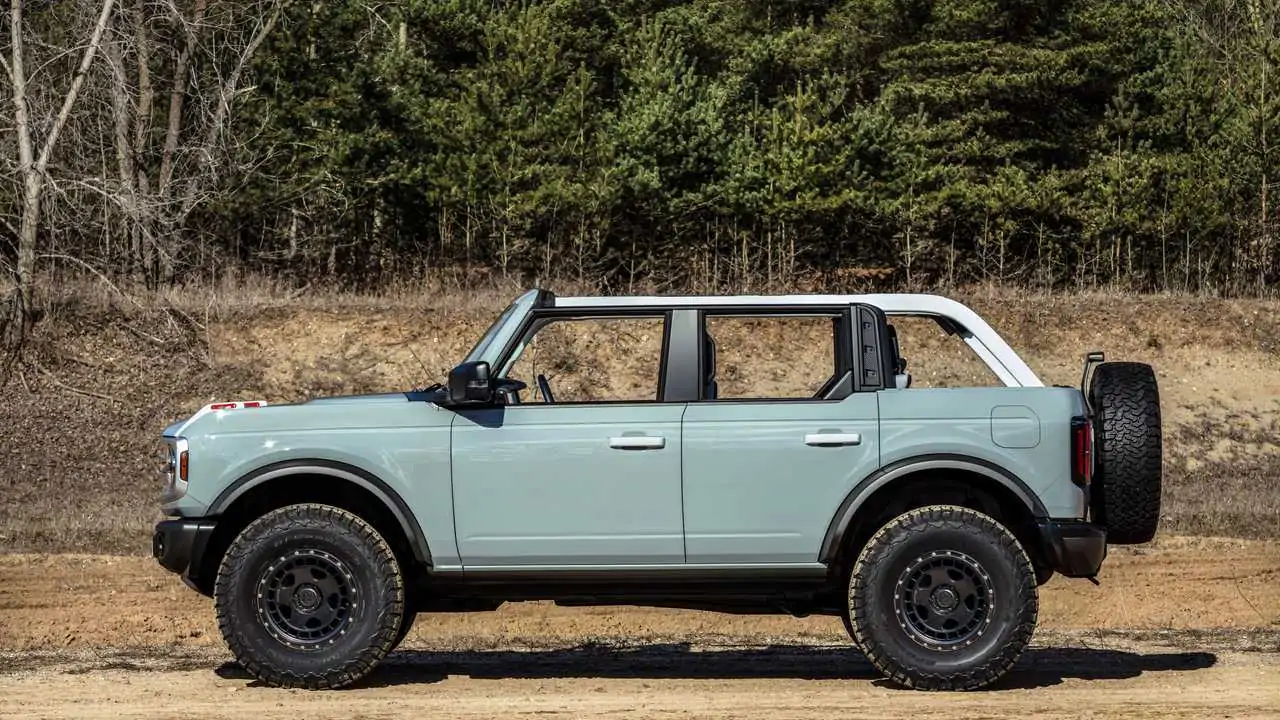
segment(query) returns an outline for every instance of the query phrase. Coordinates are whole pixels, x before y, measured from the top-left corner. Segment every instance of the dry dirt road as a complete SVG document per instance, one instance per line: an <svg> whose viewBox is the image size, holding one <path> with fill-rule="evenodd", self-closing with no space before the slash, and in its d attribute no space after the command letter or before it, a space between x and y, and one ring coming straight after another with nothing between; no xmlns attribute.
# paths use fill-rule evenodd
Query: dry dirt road
<svg viewBox="0 0 1280 720"><path fill-rule="evenodd" d="M213 625L210 602L189 592L143 557L0 555L0 718L240 718L244 717L447 718L527 717L764 718L903 717L1280 718L1280 542L1168 537L1149 547L1115 550L1099 586L1057 579L1042 589L1041 631L1014 671L995 689L973 693L933 694L899 690L878 680L872 668L849 647L838 621L830 618L741 617L640 608L568 609L541 603L510 605L491 615L421 615L407 642L367 681L350 690L314 693L260 688L231 661Z"/></svg>

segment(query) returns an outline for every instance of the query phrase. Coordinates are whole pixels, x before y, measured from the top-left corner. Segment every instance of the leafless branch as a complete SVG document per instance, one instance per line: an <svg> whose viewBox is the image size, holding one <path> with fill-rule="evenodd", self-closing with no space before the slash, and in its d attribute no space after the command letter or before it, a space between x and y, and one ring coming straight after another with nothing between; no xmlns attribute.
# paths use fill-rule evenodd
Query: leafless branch
<svg viewBox="0 0 1280 720"><path fill-rule="evenodd" d="M38 256L41 259L47 259L67 261L76 264L97 277L105 284L123 298L140 308L144 306L131 296L124 292L114 283L101 272L90 264L80 259L70 255L58 253L49 253Z"/></svg>
<svg viewBox="0 0 1280 720"><path fill-rule="evenodd" d="M198 166L200 170L193 174L191 189L184 200L178 218L178 223L182 224L190 213L198 203L198 198L194 191L204 171L211 165L213 153L227 121L233 99L240 92L239 84L245 68L278 22L283 10L282 6L277 3L268 17L258 28L240 54L232 71L220 87L215 113L209 123L203 143L197 149L199 156Z"/></svg>
<svg viewBox="0 0 1280 720"><path fill-rule="evenodd" d="M49 159L79 93L90 66L99 47L114 5L114 0L103 0L102 10L94 27L93 32L71 85L66 94L61 108L55 118L54 123L46 139L36 164L36 171L41 174L45 172ZM14 0L14 5L19 5L22 0Z"/></svg>
<svg viewBox="0 0 1280 720"><path fill-rule="evenodd" d="M179 19L186 31L187 39L176 61L168 112L168 122L160 166L158 190L162 195L166 193L172 179L174 156L177 151L182 124L183 105L189 79L189 63L197 42L196 31L187 25L186 19L179 14ZM207 8L208 0L195 0L191 26L198 27Z"/></svg>

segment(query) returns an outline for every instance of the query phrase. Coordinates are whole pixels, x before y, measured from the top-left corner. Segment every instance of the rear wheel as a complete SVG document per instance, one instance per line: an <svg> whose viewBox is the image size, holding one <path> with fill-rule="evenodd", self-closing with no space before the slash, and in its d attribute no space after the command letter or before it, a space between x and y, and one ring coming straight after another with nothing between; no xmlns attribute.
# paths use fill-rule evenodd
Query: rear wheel
<svg viewBox="0 0 1280 720"><path fill-rule="evenodd" d="M395 639L391 646L393 650L399 647L407 636L412 628L417 615L412 612L407 612L404 616L399 630Z"/></svg>
<svg viewBox="0 0 1280 720"><path fill-rule="evenodd" d="M1116 362L1100 364L1094 371L1089 389L1090 406L1093 411L1097 444L1097 470L1090 488L1093 521L1106 528L1108 544L1131 544L1147 542L1153 538L1158 528L1161 498L1162 459L1161 418L1156 377L1151 366L1138 363Z"/></svg>
<svg viewBox="0 0 1280 720"><path fill-rule="evenodd" d="M841 613L841 618L843 626L851 641L857 646L857 638L851 615L846 606L845 611Z"/></svg>
<svg viewBox="0 0 1280 720"><path fill-rule="evenodd" d="M220 566L214 592L219 627L229 647L246 671L268 685L313 689L342 687L365 677L392 648L402 625L405 606L404 584L393 551L373 527L354 514L338 508L304 503L275 510L254 521L233 541Z"/></svg>
<svg viewBox="0 0 1280 720"><path fill-rule="evenodd" d="M1035 574L1026 553L1013 535L991 517L967 508L941 505L915 509L890 521L869 540L850 574L849 605L854 639L873 664L888 678L907 687L932 690L978 689L997 680L1011 668L1034 633L1038 610Z"/></svg>

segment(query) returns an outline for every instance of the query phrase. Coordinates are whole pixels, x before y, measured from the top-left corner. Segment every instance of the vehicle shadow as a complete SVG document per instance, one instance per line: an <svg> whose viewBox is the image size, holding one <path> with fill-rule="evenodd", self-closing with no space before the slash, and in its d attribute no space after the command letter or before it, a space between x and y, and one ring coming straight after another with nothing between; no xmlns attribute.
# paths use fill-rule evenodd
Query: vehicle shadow
<svg viewBox="0 0 1280 720"><path fill-rule="evenodd" d="M401 650L390 655L373 674L353 687L362 688L431 683L456 675L479 679L737 679L876 680L876 684L892 688L861 654L851 649L800 645L779 645L745 649L696 649L687 643L664 643L621 648L605 645L588 644L562 649L525 651L507 650L453 651ZM1131 678L1147 672L1206 669L1216 664L1217 655L1207 652L1139 652L1071 647L1067 648L1032 648L1025 652L1013 670L989 690L993 691L1053 686L1067 679L1108 680ZM234 661L216 669L223 678L250 678Z"/></svg>
<svg viewBox="0 0 1280 720"><path fill-rule="evenodd" d="M1043 687L1060 684L1064 679L1101 680L1118 680L1136 677L1148 672L1203 670L1214 666L1218 659L1216 653L1201 651L1141 652L1112 649L1071 647L1067 648L1035 648L1025 652L1012 671L990 689L995 690Z"/></svg>

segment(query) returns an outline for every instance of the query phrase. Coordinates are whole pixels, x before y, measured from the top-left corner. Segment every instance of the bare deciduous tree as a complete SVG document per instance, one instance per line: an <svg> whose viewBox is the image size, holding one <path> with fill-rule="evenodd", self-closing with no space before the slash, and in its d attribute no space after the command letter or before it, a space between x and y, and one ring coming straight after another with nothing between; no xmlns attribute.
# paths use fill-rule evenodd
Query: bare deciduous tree
<svg viewBox="0 0 1280 720"><path fill-rule="evenodd" d="M189 6L136 1L115 19L107 49L112 67L111 95L118 174L116 198L129 228L131 261L152 282L170 278L185 249L184 232L189 215L217 189L235 139L229 137L233 105L242 92L245 70L278 21L283 8L276 0L255 0L245 3L193 0ZM168 87L168 101L159 112L155 108L156 86ZM152 131L153 121L163 132Z"/></svg>
<svg viewBox="0 0 1280 720"><path fill-rule="evenodd" d="M12 237L12 249L0 254L0 266L12 287L0 286L0 340L15 359L32 320L34 280L42 257L55 266L69 263L113 275L122 272L155 283L172 277L194 244L185 236L188 217L224 187L230 164L245 156L233 130L235 104L244 95L246 70L282 15L282 0L69 0L54 4L6 0L7 47L0 47L8 112L0 111L0 212L0 238Z"/></svg>
<svg viewBox="0 0 1280 720"><path fill-rule="evenodd" d="M99 48L116 0L103 0L88 37L83 43L81 58L54 114L48 119L33 111L28 94L27 55L25 51L24 0L11 0L9 16L10 46L5 68L10 80L14 124L17 146L17 173L21 182L20 217L17 227L16 262L11 271L14 286L0 339L13 356L19 350L29 324L38 235L42 218L42 203L48 184L47 171L62 132L80 95L81 89Z"/></svg>

